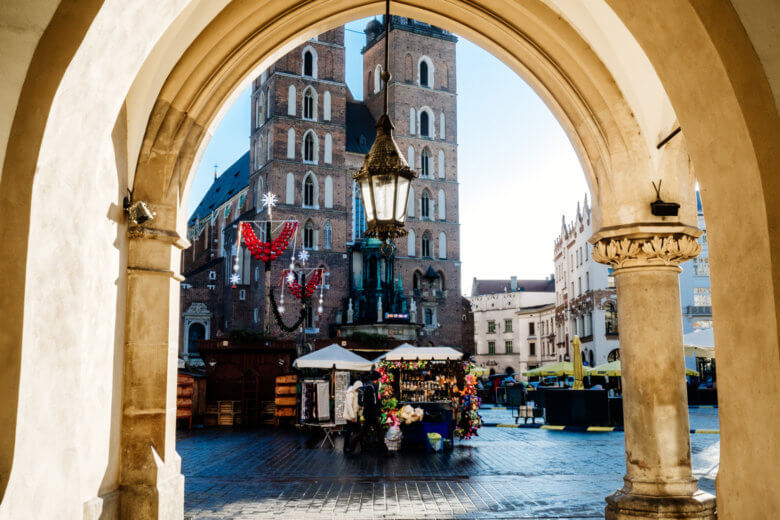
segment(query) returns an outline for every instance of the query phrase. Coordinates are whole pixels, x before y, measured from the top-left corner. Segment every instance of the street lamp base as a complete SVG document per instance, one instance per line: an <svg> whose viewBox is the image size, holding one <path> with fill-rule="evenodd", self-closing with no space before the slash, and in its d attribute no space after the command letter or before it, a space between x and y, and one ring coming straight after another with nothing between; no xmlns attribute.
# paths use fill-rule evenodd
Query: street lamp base
<svg viewBox="0 0 780 520"><path fill-rule="evenodd" d="M715 496L700 490L695 492L692 496L659 496L633 495L619 490L606 498L607 506L605 510L605 520L612 520L717 520Z"/></svg>

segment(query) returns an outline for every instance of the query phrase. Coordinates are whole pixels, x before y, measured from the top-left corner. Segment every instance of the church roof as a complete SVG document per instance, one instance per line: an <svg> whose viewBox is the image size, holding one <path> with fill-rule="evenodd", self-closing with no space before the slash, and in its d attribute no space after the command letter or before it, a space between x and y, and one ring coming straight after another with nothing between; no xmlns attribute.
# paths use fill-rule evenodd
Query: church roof
<svg viewBox="0 0 780 520"><path fill-rule="evenodd" d="M346 106L346 151L351 152L364 154L368 153L374 141L376 134L375 122L367 106L363 103L351 102L347 101Z"/></svg>
<svg viewBox="0 0 780 520"><path fill-rule="evenodd" d="M188 223L192 225L199 219L203 219L235 195L248 186L249 182L249 174L250 166L249 151L248 151L234 163L223 171L221 175L215 180L191 216Z"/></svg>
<svg viewBox="0 0 780 520"><path fill-rule="evenodd" d="M472 296L476 296L508 292L512 292L512 281L508 279L506 280L482 280L474 278L472 288ZM526 292L555 292L554 280L548 280L542 279L540 280L517 280L517 291Z"/></svg>

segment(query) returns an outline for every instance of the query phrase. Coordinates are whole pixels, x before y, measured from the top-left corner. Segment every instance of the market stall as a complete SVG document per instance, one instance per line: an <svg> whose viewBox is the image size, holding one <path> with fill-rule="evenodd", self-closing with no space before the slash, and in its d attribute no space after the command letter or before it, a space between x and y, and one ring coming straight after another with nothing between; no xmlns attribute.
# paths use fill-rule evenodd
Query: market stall
<svg viewBox="0 0 780 520"><path fill-rule="evenodd" d="M346 423L343 412L346 393L351 377L351 372L367 372L372 370L373 363L335 344L329 346L298 358L293 364L295 368L306 371L307 375L301 379L300 404L300 423L320 427L325 431L325 440L329 440L331 432Z"/></svg>
<svg viewBox="0 0 780 520"><path fill-rule="evenodd" d="M415 347L411 345L401 345L377 360L377 369L382 376L379 389L383 407L383 422L390 427L389 436L397 437L396 428L402 433L404 446L420 445L437 450L442 446L451 447L455 437L468 440L481 425L481 419L477 411L480 403L476 393L476 378L468 372L472 364L463 362L461 352L449 347Z"/></svg>

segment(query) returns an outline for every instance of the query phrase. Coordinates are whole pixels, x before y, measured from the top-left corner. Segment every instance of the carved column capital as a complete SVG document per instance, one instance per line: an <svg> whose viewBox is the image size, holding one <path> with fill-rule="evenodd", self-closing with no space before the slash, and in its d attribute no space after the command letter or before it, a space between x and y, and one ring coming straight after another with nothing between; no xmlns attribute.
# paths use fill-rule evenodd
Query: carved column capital
<svg viewBox="0 0 780 520"><path fill-rule="evenodd" d="M665 266L678 267L681 263L697 256L701 251L701 246L696 239L687 234L681 233L659 234L642 237L607 237L597 241L593 246L592 257L597 262L606 264L616 269L636 267Z"/></svg>

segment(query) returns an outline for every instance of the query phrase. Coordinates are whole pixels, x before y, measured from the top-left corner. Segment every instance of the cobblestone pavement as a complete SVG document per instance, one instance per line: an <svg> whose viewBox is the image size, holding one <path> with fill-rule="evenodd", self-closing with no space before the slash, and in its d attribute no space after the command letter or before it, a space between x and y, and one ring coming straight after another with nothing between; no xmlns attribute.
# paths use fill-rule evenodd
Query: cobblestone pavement
<svg viewBox="0 0 780 520"><path fill-rule="evenodd" d="M471 441L458 442L451 452L428 454L402 452L388 458L366 455L348 459L337 449L316 448L306 434L281 430L238 431L223 429L203 429L179 433L177 448L182 457L182 470L185 476L185 517L194 520L314 519L433 518L487 519L603 518L604 497L621 486L624 471L623 432L597 433L560 432L536 429L484 427ZM691 436L694 469L702 489L713 493L719 458L719 435L695 434ZM717 424L717 410L691 410L691 428L710 428ZM504 410L485 410L485 415L503 416Z"/></svg>

